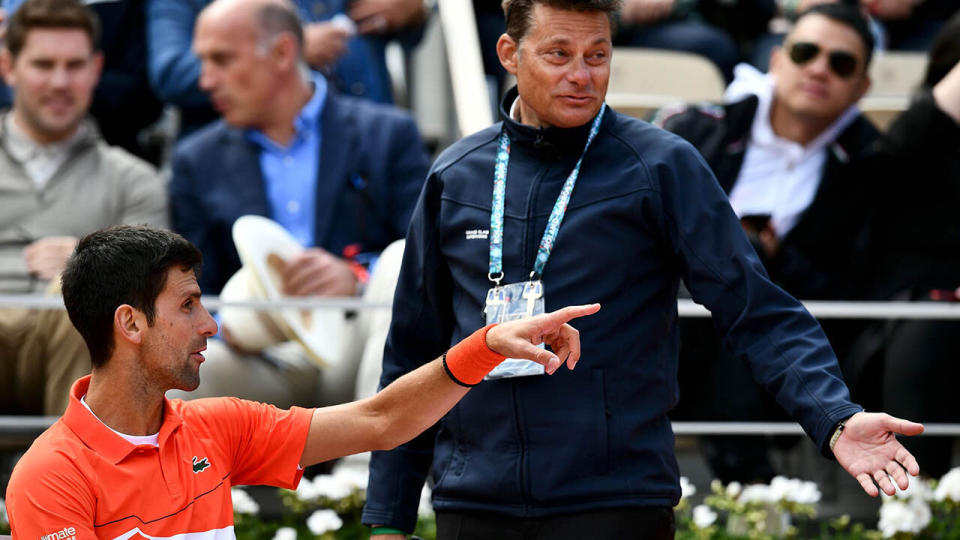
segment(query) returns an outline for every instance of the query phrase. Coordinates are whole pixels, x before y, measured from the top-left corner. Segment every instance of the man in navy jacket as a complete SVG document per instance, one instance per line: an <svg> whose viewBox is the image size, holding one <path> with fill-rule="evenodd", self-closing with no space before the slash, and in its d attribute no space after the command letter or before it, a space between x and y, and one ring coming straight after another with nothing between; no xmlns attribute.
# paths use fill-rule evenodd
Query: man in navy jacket
<svg viewBox="0 0 960 540"><path fill-rule="evenodd" d="M295 10L284 2L265 0L221 0L208 6L199 17L194 45L203 64L200 83L224 118L186 138L175 151L170 189L173 227L205 253L200 287L216 294L241 266L230 232L235 219L246 214L264 215L280 223L308 250L286 264L283 274L286 295L352 296L361 292L364 273L357 266L372 261L390 243L403 237L430 161L413 118L396 108L337 94L321 75L308 71L302 55L302 30ZM268 386L260 371L257 376L211 377L206 380L222 389L201 389L202 394L236 393L280 405L313 404L282 391L276 396L248 393L232 383L248 385L251 391ZM293 384L315 379L295 373L291 375ZM212 348L208 368L218 365ZM302 393L315 394L311 384ZM227 367L222 375L228 376L235 371ZM265 365L246 362L260 370Z"/></svg>
<svg viewBox="0 0 960 540"><path fill-rule="evenodd" d="M524 282L532 268L541 276L546 309L587 300L604 304L601 314L581 324L584 369L549 378L534 376L483 381L431 431L394 451L374 453L363 520L378 533L413 530L421 484L432 465L438 538L673 538L673 508L681 493L668 412L677 402L677 290L682 278L696 301L709 308L727 347L748 361L755 376L801 424L825 455L834 455L870 495L908 485L907 474L919 474L917 463L896 440L893 433L919 434L923 426L881 414L868 414L850 400L834 355L818 324L798 302L769 280L718 183L695 149L678 137L605 108L603 101L609 76L611 18L616 0L513 0L506 4L507 32L497 44L504 68L517 76L518 88L506 94L501 110L504 122L460 140L435 161L411 221L384 360L382 387L482 325L486 295L498 276L490 264L501 250L491 248L501 212L493 211L495 168L506 169L502 219L502 284ZM548 220L572 171L580 172L546 263L538 273L535 261Z"/></svg>

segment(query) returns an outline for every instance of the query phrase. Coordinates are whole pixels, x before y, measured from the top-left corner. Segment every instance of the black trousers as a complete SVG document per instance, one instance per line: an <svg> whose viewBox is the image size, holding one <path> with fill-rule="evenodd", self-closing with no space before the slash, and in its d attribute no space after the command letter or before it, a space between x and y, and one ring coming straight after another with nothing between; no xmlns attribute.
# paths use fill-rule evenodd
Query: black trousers
<svg viewBox="0 0 960 540"><path fill-rule="evenodd" d="M587 512L539 518L516 518L496 514L475 512L436 512L437 540L625 540L629 539L658 540L672 540L675 534L674 509L667 507L648 507Z"/></svg>

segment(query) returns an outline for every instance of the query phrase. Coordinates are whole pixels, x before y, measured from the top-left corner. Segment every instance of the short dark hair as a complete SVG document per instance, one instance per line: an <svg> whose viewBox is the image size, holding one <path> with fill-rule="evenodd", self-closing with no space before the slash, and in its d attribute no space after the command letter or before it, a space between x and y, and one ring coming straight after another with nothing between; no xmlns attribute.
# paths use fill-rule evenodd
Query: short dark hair
<svg viewBox="0 0 960 540"><path fill-rule="evenodd" d="M295 9L287 3L281 4L270 3L259 7L256 18L261 43L271 40L283 33L290 33L297 42L298 54L302 54L304 35L301 21Z"/></svg>
<svg viewBox="0 0 960 540"><path fill-rule="evenodd" d="M960 60L960 11L951 17L942 27L935 38L929 53L929 61L923 87L931 88L941 81Z"/></svg>
<svg viewBox="0 0 960 540"><path fill-rule="evenodd" d="M864 47L864 72L868 69L871 61L875 44L874 36L870 29L869 23L858 5L844 2L817 4L805 10L797 15L796 23L808 15L818 14L848 27L854 31L861 40Z"/></svg>
<svg viewBox="0 0 960 540"><path fill-rule="evenodd" d="M178 234L165 230L144 226L121 225L107 228L90 234L81 239L68 261L62 277L62 289L64 301L70 320L84 338L91 355L92 366L97 367L104 365L113 350L113 319L117 307L127 304L145 313L148 324L152 326L155 316L155 301L165 285L168 269L177 267L199 273L202 255L195 246Z"/></svg>
<svg viewBox="0 0 960 540"><path fill-rule="evenodd" d="M621 6L621 0L502 0L502 6L506 20L506 32L518 45L522 38L526 36L532 23L534 4L540 4L553 8L581 12L600 12L606 14L610 23L611 33L615 30L617 17Z"/></svg>
<svg viewBox="0 0 960 540"><path fill-rule="evenodd" d="M100 38L100 23L97 15L78 0L27 0L15 12L9 20L5 41L5 46L14 58L18 56L24 45L29 31L37 28L52 29L78 29L84 31L90 39L91 51L98 51Z"/></svg>

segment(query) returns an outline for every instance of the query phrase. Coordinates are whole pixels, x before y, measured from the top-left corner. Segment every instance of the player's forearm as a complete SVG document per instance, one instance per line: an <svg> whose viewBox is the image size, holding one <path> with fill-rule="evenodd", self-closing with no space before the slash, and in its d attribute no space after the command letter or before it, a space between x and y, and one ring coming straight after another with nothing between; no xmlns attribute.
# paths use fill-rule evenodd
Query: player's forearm
<svg viewBox="0 0 960 540"><path fill-rule="evenodd" d="M443 365L443 357L402 376L374 396L360 401L315 410L308 437L300 463L304 466L355 453L372 450L391 449L410 440L434 424L466 394L469 388L454 381ZM489 350L482 334L473 336L447 352L448 367L452 356L454 372L474 383L504 358Z"/></svg>
<svg viewBox="0 0 960 540"><path fill-rule="evenodd" d="M506 357L488 348L487 333L492 328L486 328L478 331L448 351L445 356L437 359L399 378L372 398L371 404L380 423L377 449L391 449L410 440L442 418L469 390L469 386L477 383Z"/></svg>
<svg viewBox="0 0 960 540"><path fill-rule="evenodd" d="M371 398L378 424L375 450L391 449L412 439L438 421L468 392L469 388L457 384L451 379L443 368L441 359L436 359L400 378Z"/></svg>

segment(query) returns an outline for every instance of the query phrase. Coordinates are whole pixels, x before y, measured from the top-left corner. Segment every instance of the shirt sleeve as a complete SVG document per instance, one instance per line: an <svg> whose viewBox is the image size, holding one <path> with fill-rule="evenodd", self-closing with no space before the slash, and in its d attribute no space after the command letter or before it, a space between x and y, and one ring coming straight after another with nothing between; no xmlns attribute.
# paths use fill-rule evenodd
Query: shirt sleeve
<svg viewBox="0 0 960 540"><path fill-rule="evenodd" d="M55 538L62 530L66 537L74 537L78 540L96 539L94 528L96 495L86 478L67 460L56 454L54 459L42 464L27 454L18 462L8 486L6 504L13 539L32 540L53 534Z"/></svg>
<svg viewBox="0 0 960 540"><path fill-rule="evenodd" d="M193 401L202 412L197 418L206 423L211 435L221 442L229 453L233 456L231 473L233 485L270 485L294 490L302 476L299 464L307 438L313 410L296 407L286 410L267 404L233 398L212 398Z"/></svg>

